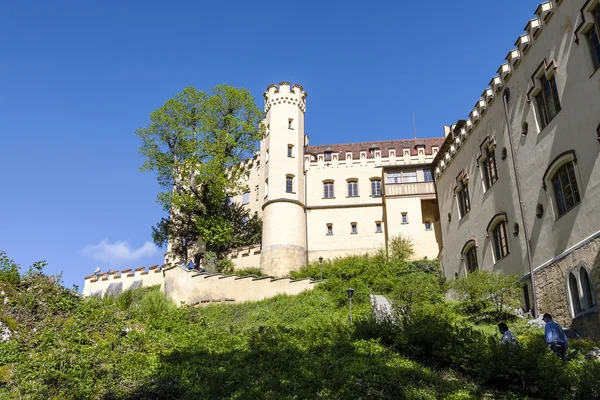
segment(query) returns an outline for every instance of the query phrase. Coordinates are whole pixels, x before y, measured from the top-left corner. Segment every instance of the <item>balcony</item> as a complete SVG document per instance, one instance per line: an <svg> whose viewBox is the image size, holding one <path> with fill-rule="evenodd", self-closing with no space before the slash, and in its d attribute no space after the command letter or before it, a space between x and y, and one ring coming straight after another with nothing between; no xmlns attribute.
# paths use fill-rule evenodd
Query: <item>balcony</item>
<svg viewBox="0 0 600 400"><path fill-rule="evenodd" d="M429 181L429 182L400 183L386 183L384 186L384 194L386 197L399 196L415 196L427 198L435 198L435 190L433 182Z"/></svg>

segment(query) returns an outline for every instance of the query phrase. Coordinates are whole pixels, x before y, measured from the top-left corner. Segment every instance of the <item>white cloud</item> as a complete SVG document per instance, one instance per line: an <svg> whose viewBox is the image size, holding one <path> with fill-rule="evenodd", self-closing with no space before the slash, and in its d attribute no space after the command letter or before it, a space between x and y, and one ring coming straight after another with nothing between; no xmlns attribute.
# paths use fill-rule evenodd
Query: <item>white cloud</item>
<svg viewBox="0 0 600 400"><path fill-rule="evenodd" d="M108 264L116 266L124 265L150 257L157 255L160 251L153 243L149 242L144 243L139 249L132 249L128 242L124 241L117 241L111 244L108 239L104 239L98 244L92 245L88 245L82 250L82 254L89 256L99 261L102 261Z"/></svg>

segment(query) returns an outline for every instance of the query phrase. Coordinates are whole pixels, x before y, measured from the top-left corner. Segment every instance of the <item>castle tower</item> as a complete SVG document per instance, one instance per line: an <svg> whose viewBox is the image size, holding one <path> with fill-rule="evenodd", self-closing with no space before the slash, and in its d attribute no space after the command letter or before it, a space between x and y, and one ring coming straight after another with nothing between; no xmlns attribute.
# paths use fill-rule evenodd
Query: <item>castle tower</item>
<svg viewBox="0 0 600 400"><path fill-rule="evenodd" d="M290 87L290 82L281 82L278 87L272 83L264 94L266 118L263 122L266 129L266 137L260 142L261 160L261 195L264 199L263 210L263 226L261 260L261 268L264 273L276 276L288 276L290 271L300 269L307 261L305 198L304 153L304 115L306 108L306 93L300 85L295 84Z"/></svg>

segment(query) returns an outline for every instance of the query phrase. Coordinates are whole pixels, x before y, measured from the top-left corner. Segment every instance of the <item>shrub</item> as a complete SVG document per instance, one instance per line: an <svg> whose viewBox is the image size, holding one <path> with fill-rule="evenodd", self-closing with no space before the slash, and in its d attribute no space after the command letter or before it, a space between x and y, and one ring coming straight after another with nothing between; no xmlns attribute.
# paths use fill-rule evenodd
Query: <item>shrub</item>
<svg viewBox="0 0 600 400"><path fill-rule="evenodd" d="M388 246L388 253L390 258L396 260L408 260L414 253L414 249L412 239L408 236L401 234L399 234L390 238Z"/></svg>
<svg viewBox="0 0 600 400"><path fill-rule="evenodd" d="M235 267L233 261L227 258L221 258L217 260L216 261L215 265L215 269L218 273L219 272L226 274L230 274L233 273Z"/></svg>
<svg viewBox="0 0 600 400"><path fill-rule="evenodd" d="M501 273L489 271L475 271L454 281L453 287L459 296L463 310L469 313L487 313L490 315L498 317L506 316L506 308L514 308L520 305L520 289L522 285L519 281L517 275L506 275Z"/></svg>
<svg viewBox="0 0 600 400"><path fill-rule="evenodd" d="M426 259L422 259L420 260L415 260L408 263L407 266L410 271L417 272L421 272L433 275L433 276L437 277L440 282L444 282L442 268L440 262L436 259L432 260Z"/></svg>
<svg viewBox="0 0 600 400"><path fill-rule="evenodd" d="M20 279L19 268L17 264L11 259L9 259L4 251L0 251L0 281L4 281L8 282L12 284L17 284Z"/></svg>
<svg viewBox="0 0 600 400"><path fill-rule="evenodd" d="M266 276L261 270L259 267L250 267L246 268L237 270L234 270L233 273L242 276L248 276L252 275L261 276Z"/></svg>
<svg viewBox="0 0 600 400"><path fill-rule="evenodd" d="M445 293L436 276L432 274L421 272L417 272L404 275L399 278L396 288L390 297L396 310L403 315L408 318L415 309L429 306L435 304L439 304L443 302Z"/></svg>

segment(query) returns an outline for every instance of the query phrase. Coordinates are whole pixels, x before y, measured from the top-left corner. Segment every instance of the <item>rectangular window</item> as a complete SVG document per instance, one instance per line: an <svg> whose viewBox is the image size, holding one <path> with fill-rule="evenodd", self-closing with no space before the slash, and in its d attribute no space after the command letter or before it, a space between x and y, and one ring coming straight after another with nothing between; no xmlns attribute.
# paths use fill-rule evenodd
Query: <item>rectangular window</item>
<svg viewBox="0 0 600 400"><path fill-rule="evenodd" d="M428 230L432 230L432 225L431 221L425 221L425 229Z"/></svg>
<svg viewBox="0 0 600 400"><path fill-rule="evenodd" d="M402 182L405 183L410 183L417 182L417 174L416 170L412 170L408 171L402 171Z"/></svg>
<svg viewBox="0 0 600 400"><path fill-rule="evenodd" d="M293 129L292 123L293 125L293 120L294 119L290 118L288 120L288 129Z"/></svg>
<svg viewBox="0 0 600 400"><path fill-rule="evenodd" d="M588 34L588 42L590 46L591 54L594 67L595 70L600 68L600 6L597 6L592 13L593 13L594 17L594 25Z"/></svg>
<svg viewBox="0 0 600 400"><path fill-rule="evenodd" d="M497 172L497 168L495 156L495 151L489 147L485 149L486 155L486 159L482 162L482 167L484 178L484 182L486 191L489 190L492 185L497 181L498 177Z"/></svg>
<svg viewBox="0 0 600 400"><path fill-rule="evenodd" d="M500 221L494 228L492 232L493 238L494 251L496 262L506 257L509 253L507 238L506 229L506 221Z"/></svg>
<svg viewBox="0 0 600 400"><path fill-rule="evenodd" d="M328 183L324 183L323 188L324 186L324 198L334 198L334 189L333 182L326 182Z"/></svg>
<svg viewBox="0 0 600 400"><path fill-rule="evenodd" d="M548 80L544 74L539 79L542 89L535 97L542 127L542 129L557 115L561 108L554 76L549 79Z"/></svg>
<svg viewBox="0 0 600 400"><path fill-rule="evenodd" d="M460 189L457 193L460 214L460 218L464 217L470 210L470 201L469 197L468 184L462 181Z"/></svg>
<svg viewBox="0 0 600 400"><path fill-rule="evenodd" d="M371 183L371 188L372 196L381 196L381 181L379 180L372 180Z"/></svg>
<svg viewBox="0 0 600 400"><path fill-rule="evenodd" d="M552 183L554 190L557 210L560 217L578 204L581 200L575 175L574 166L573 162L569 161L557 170L552 179Z"/></svg>
<svg viewBox="0 0 600 400"><path fill-rule="evenodd" d="M353 222L352 224L351 222L351 234L355 234L359 233L357 231L357 223Z"/></svg>
<svg viewBox="0 0 600 400"><path fill-rule="evenodd" d="M408 224L408 217L406 212L405 212L401 214L402 218L402 224Z"/></svg>
<svg viewBox="0 0 600 400"><path fill-rule="evenodd" d="M468 273L469 272L473 272L477 270L478 268L478 264L476 248L477 247L473 246L465 253L465 259Z"/></svg>
<svg viewBox="0 0 600 400"><path fill-rule="evenodd" d="M429 182L433 181L433 177L432 170L426 169L424 171L423 169L424 175L424 180L425 182Z"/></svg>
<svg viewBox="0 0 600 400"><path fill-rule="evenodd" d="M293 178L291 177L286 177L286 192L288 193L292 193L293 191Z"/></svg>
<svg viewBox="0 0 600 400"><path fill-rule="evenodd" d="M293 146L292 145L288 145L287 153L287 157L290 158L294 157L293 156L292 154L293 148Z"/></svg>
<svg viewBox="0 0 600 400"><path fill-rule="evenodd" d="M251 192L247 192L243 194L243 205L245 205L249 203L250 193Z"/></svg>
<svg viewBox="0 0 600 400"><path fill-rule="evenodd" d="M358 197L358 185L357 181L352 181L348 182L348 197Z"/></svg>
<svg viewBox="0 0 600 400"><path fill-rule="evenodd" d="M376 222L376 233L382 233L382 229L381 222Z"/></svg>
<svg viewBox="0 0 600 400"><path fill-rule="evenodd" d="M388 172L387 175L386 183L390 184L401 183L402 181L402 177L401 172Z"/></svg>
<svg viewBox="0 0 600 400"><path fill-rule="evenodd" d="M326 151L324 154L324 160L327 161L331 161L332 159L332 152L330 151Z"/></svg>
<svg viewBox="0 0 600 400"><path fill-rule="evenodd" d="M333 228L331 223L330 223L326 225L326 234L329 235L333 235Z"/></svg>

